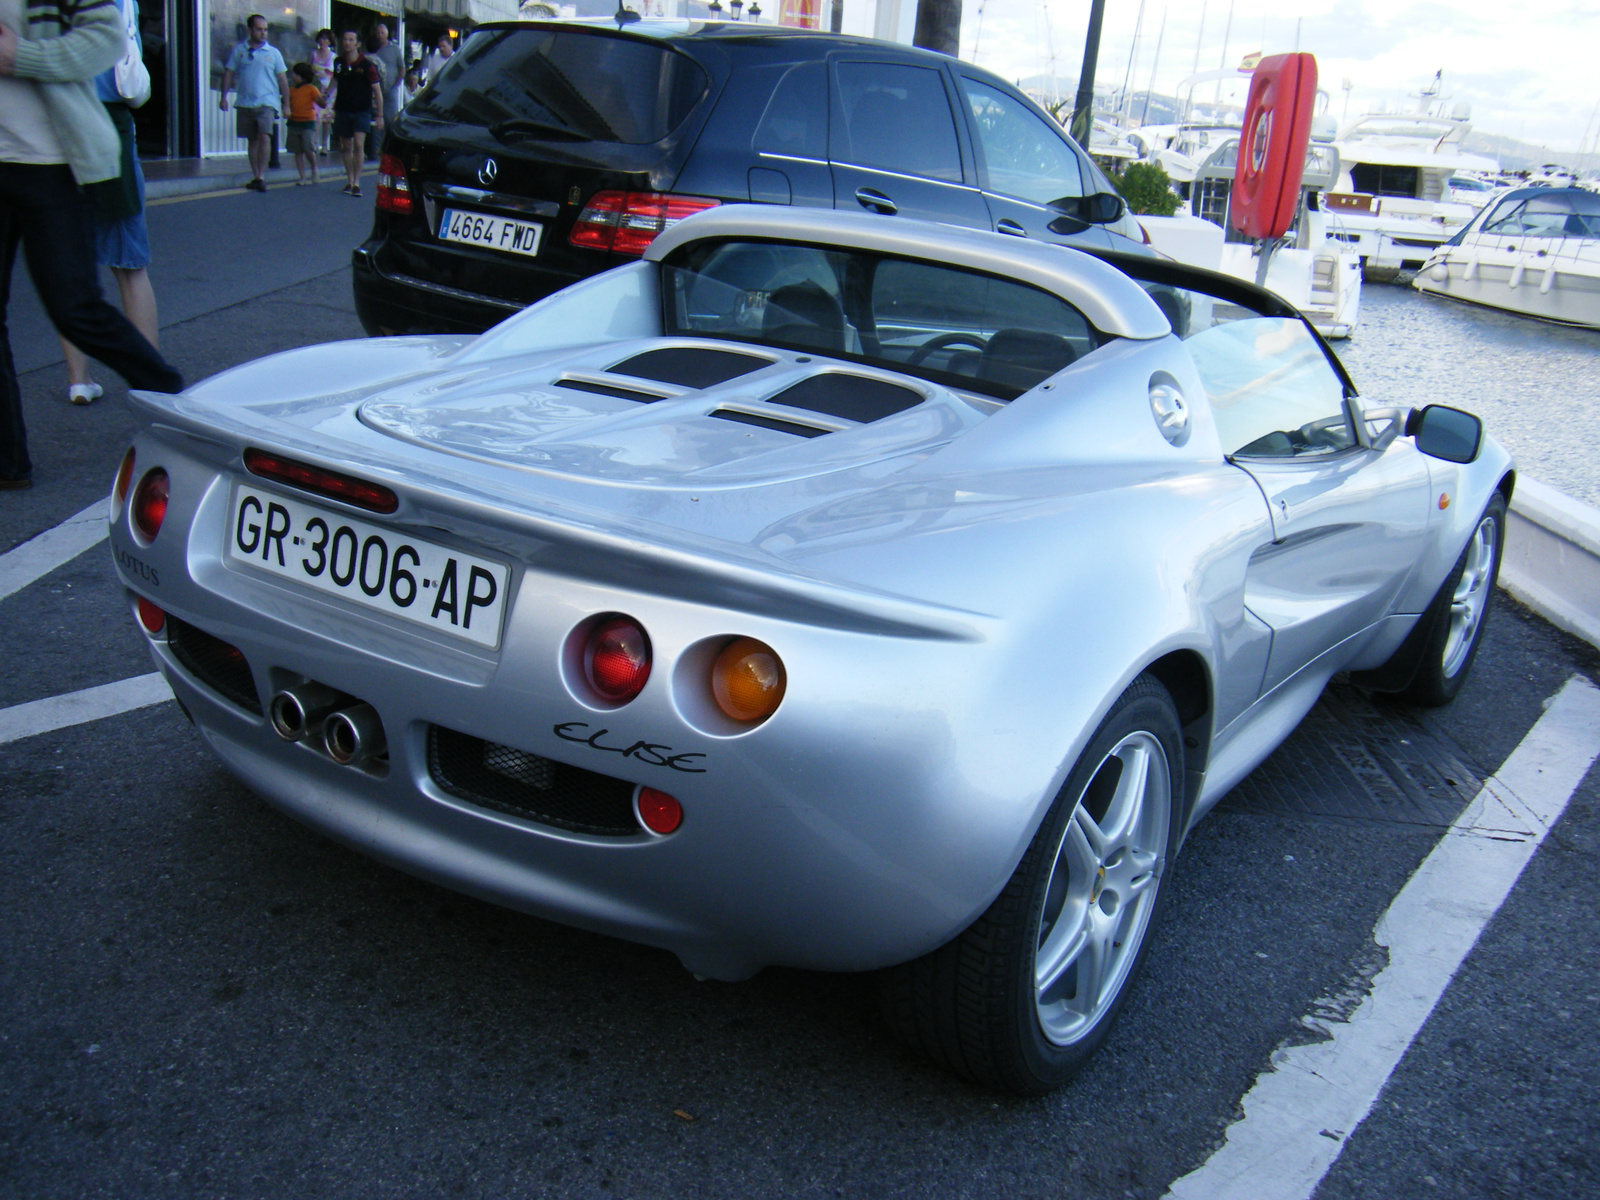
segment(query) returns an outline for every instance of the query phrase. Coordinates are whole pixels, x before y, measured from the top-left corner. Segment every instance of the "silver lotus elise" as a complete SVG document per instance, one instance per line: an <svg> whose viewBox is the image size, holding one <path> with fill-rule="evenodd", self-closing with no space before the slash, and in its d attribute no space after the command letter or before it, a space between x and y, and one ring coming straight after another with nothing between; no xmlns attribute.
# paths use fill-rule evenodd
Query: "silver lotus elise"
<svg viewBox="0 0 1600 1200"><path fill-rule="evenodd" d="M516 909L670 950L698 975L737 981L767 964L842 971L879 970L889 1020L939 1061L991 1088L1037 1093L1066 1081L1105 1035L1139 966L1183 835L1300 721L1335 671L1427 704L1449 701L1467 677L1494 588L1513 476L1509 455L1457 409L1372 409L1306 321L1271 293L1205 271L895 218L729 205L680 222L635 263L575 284L478 337L408 337L306 347L230 370L175 396L135 395L141 427L114 484L110 522L116 565L157 663L212 750L242 781L298 820L413 874Z"/></svg>

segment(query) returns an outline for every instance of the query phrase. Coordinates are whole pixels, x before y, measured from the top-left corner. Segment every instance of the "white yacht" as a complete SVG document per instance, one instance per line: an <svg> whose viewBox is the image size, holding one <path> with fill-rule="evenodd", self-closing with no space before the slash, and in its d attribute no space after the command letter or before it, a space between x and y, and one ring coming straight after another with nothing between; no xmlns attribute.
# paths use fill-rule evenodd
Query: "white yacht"
<svg viewBox="0 0 1600 1200"><path fill-rule="evenodd" d="M1437 75L1429 86L1415 95L1416 104L1411 111L1367 113L1341 129L1336 143L1343 171L1337 184L1326 197L1331 235L1356 249L1368 280L1392 280L1401 269L1415 269L1473 218L1476 210L1472 203L1451 202L1449 181L1453 175L1497 170L1493 159L1465 152L1460 146L1470 127L1470 108L1464 105L1449 106L1449 98L1441 94L1441 77Z"/></svg>
<svg viewBox="0 0 1600 1200"><path fill-rule="evenodd" d="M1239 68L1199 72L1179 81L1176 90L1180 120L1174 123L1141 126L1128 131L1123 138L1136 149L1139 160L1157 163L1166 171L1176 191L1186 203L1189 199L1189 187L1201 165L1221 146L1241 135L1242 110L1229 111L1225 105L1201 117L1195 117L1194 92L1198 86L1208 83L1218 83L1218 95L1223 81L1235 83L1249 79L1253 71L1253 63Z"/></svg>
<svg viewBox="0 0 1600 1200"><path fill-rule="evenodd" d="M1194 122L1139 127L1124 135L1125 140L1134 147L1140 160L1154 162L1163 168L1180 196L1187 201L1189 187L1202 164L1221 146L1240 137L1241 129L1237 121L1225 122Z"/></svg>
<svg viewBox="0 0 1600 1200"><path fill-rule="evenodd" d="M1530 187L1514 190L1483 210L1480 216L1428 259L1412 283L1418 290L1555 322L1600 329L1600 195L1577 187Z"/></svg>
<svg viewBox="0 0 1600 1200"><path fill-rule="evenodd" d="M1261 248L1232 229L1228 219L1228 205L1236 169L1239 136L1236 129L1233 136L1216 147L1196 170L1188 188L1189 198L1185 215L1169 218L1139 217L1156 249L1180 261L1226 273L1250 282L1259 282L1297 307L1326 338L1349 338L1358 320L1362 278L1358 255L1352 248L1329 236L1329 219L1320 198L1339 176L1339 156L1332 145L1319 140L1309 144L1301 188L1301 201L1294 220L1281 245L1270 250L1264 280L1261 271Z"/></svg>
<svg viewBox="0 0 1600 1200"><path fill-rule="evenodd" d="M1509 191L1512 185L1484 175L1480 172L1455 174L1447 180L1445 198L1451 203L1469 205L1475 212L1482 209L1488 203Z"/></svg>

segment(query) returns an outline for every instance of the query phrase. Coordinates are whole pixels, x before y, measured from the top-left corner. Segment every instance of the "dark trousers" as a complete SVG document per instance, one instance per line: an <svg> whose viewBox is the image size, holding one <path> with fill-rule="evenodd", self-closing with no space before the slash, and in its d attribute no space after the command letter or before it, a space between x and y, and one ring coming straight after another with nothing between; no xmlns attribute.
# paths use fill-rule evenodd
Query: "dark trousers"
<svg viewBox="0 0 1600 1200"><path fill-rule="evenodd" d="M183 378L117 309L103 298L96 261L94 213L89 197L75 184L68 166L0 162L0 479L22 479L31 474L19 389L5 318L17 248L20 244L34 286L55 328L85 352L122 376L131 387L169 393L183 390Z"/></svg>

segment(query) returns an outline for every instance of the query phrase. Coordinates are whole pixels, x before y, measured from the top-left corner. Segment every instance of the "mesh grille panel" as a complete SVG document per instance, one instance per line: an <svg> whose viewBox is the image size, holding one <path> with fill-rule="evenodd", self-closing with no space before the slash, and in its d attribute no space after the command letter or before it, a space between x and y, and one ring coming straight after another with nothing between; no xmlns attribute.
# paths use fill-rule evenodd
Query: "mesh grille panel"
<svg viewBox="0 0 1600 1200"><path fill-rule="evenodd" d="M633 783L543 758L537 755L436 726L429 727L429 770L434 782L447 793L476 805L577 832L606 836L627 836L641 831L632 809Z"/></svg>
<svg viewBox="0 0 1600 1200"><path fill-rule="evenodd" d="M167 642L169 650L186 671L199 681L241 707L257 715L262 713L251 670L243 655L237 648L168 614L167 619Z"/></svg>

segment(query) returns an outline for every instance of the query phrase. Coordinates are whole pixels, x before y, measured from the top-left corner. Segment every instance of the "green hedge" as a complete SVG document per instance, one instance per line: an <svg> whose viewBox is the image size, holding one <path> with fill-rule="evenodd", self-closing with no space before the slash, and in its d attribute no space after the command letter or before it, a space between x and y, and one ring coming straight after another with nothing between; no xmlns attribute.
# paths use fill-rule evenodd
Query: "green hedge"
<svg viewBox="0 0 1600 1200"><path fill-rule="evenodd" d="M1171 189L1169 176L1158 163L1131 163L1114 182L1133 212L1140 215L1172 216L1180 206L1181 200Z"/></svg>

